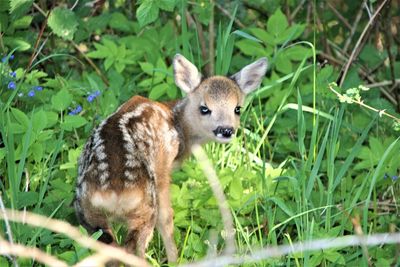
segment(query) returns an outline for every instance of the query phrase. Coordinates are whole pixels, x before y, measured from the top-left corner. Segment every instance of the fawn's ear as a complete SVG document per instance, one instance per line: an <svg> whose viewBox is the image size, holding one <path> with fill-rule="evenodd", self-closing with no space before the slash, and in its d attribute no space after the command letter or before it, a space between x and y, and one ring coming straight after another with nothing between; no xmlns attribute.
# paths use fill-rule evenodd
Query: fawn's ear
<svg viewBox="0 0 400 267"><path fill-rule="evenodd" d="M264 57L246 66L239 71L235 74L230 77L235 80L244 94L247 94L258 88L266 72L268 64L267 59Z"/></svg>
<svg viewBox="0 0 400 267"><path fill-rule="evenodd" d="M177 53L174 57L173 61L174 77L176 85L182 90L187 93L191 92L200 84L201 80L201 75L195 66L183 56Z"/></svg>

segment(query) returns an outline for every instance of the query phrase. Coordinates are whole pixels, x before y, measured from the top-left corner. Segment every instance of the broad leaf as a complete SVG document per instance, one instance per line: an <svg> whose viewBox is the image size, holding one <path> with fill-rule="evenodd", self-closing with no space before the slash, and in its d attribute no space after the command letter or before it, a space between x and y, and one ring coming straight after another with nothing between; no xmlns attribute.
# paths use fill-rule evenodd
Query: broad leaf
<svg viewBox="0 0 400 267"><path fill-rule="evenodd" d="M159 12L159 8L156 2L151 0L145 0L139 7L136 12L136 15L139 23L141 27L142 27L156 20L158 16Z"/></svg>
<svg viewBox="0 0 400 267"><path fill-rule="evenodd" d="M58 7L53 10L52 10L48 20L48 23L50 27L56 35L66 40L72 40L74 34L77 29L78 24L77 19L73 11L70 10L66 8Z"/></svg>

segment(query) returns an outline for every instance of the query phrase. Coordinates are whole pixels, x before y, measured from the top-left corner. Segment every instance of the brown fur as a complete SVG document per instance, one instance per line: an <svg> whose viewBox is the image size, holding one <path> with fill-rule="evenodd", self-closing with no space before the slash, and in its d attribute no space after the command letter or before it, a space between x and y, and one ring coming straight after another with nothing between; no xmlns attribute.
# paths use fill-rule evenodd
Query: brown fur
<svg viewBox="0 0 400 267"><path fill-rule="evenodd" d="M177 250L173 237L173 214L169 192L172 171L190 152L191 146L213 140L220 142L228 142L239 124L239 116L235 112L235 108L242 105L245 97L244 88L240 88L235 80L226 77L216 76L206 79L200 83L200 75L192 64L178 54L174 60L174 69L176 84L189 95L181 100L165 103L155 102L139 96L132 97L95 129L85 146L79 162L75 207L81 224L91 232L101 229L106 233L100 239L108 243L115 243L110 227L110 221L119 220L126 222L128 229L125 246L130 251L135 252L143 258L155 226L160 233L166 249L168 261L173 262L177 260ZM265 74L266 62L259 60L265 68L258 72L250 68L252 81L261 80L258 76ZM204 105L210 110L210 114L202 114L198 109ZM224 136L215 129L233 129L228 133L223 131ZM245 83L244 77L239 74L240 82Z"/></svg>

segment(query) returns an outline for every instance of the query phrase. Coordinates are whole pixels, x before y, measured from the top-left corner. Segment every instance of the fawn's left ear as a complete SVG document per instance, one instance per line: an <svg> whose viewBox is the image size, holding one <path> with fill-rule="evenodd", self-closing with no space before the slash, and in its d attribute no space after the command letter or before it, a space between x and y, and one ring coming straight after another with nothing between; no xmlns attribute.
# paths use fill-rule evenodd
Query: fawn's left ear
<svg viewBox="0 0 400 267"><path fill-rule="evenodd" d="M262 80L266 72L268 64L267 59L264 57L246 66L239 71L235 74L230 77L235 80L244 94L248 94L253 91L260 86Z"/></svg>

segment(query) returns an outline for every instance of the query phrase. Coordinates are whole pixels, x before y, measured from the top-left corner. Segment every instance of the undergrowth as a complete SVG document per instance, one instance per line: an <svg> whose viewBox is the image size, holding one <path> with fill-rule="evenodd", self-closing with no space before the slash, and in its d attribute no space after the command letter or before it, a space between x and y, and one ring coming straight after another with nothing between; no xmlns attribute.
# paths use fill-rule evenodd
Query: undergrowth
<svg viewBox="0 0 400 267"><path fill-rule="evenodd" d="M18 210L26 210L77 224L72 206L78 158L93 127L133 95L140 94L155 100L163 101L182 97L173 80L171 58L179 51L207 73L227 75L259 57L266 56L269 60L269 70L260 89L248 98L237 137L228 145L210 144L205 146L209 158L213 162L233 215L238 253L249 253L258 248L328 237L333 238L351 234L364 235L383 232L399 232L400 163L399 158L400 145L396 107L374 89L362 90L364 82L357 73L357 66L350 71L341 87L335 87L345 98L339 98L328 87L340 77L339 69L329 64L319 64L316 57L322 54L316 28L311 42L307 41L307 23L295 23L282 12L280 4L267 10L268 19L251 12L243 14L245 4L231 5L229 16L213 14L214 2L163 1L165 5L150 1L141 1L134 20L130 1L106 1L104 8L91 10L82 2L70 10L68 1L61 1L48 18L49 29L45 28L48 3L44 1L34 5L30 2L12 1L0 4L1 26L0 44L3 58L0 64L0 177L1 197L6 207ZM223 225L215 198L198 163L192 157L173 173L171 192L174 211L175 239L180 252L179 263L195 261L222 250L224 243ZM247 266L393 266L400 263L398 247L394 244L372 247L350 247L299 253L252 263ZM34 228L24 224L10 223L14 242L38 248L63 260L72 265L92 253L67 237L42 228ZM157 234L147 250L147 260L155 266L166 266L164 246ZM387 58L368 43L360 53L361 62L380 64ZM207 27L212 23L216 25L205 36L215 41L214 57L204 52L205 35L198 26ZM22 266L39 266L34 260L21 258L16 261ZM0 266L12 266L12 257L1 256ZM114 229L120 242L124 237L124 229L118 225ZM377 113L356 104L365 102L377 108ZM376 75L383 80L390 72L386 68ZM0 238L8 239L5 228L2 223ZM238 18L245 21L246 28L238 27ZM383 112L394 115L394 119L382 116ZM258 19L256 24L250 22L254 16Z"/></svg>

